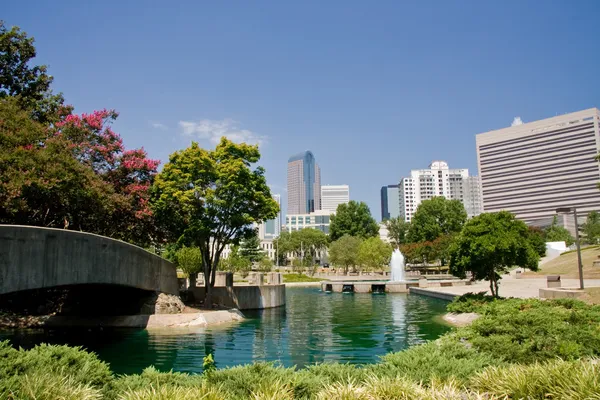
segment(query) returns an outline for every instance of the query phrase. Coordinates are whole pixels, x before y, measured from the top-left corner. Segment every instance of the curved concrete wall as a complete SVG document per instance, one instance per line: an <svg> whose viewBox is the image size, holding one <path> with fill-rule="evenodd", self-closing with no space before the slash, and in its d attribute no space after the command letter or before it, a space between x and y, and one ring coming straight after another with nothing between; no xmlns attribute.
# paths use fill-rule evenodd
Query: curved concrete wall
<svg viewBox="0 0 600 400"><path fill-rule="evenodd" d="M176 269L172 263L141 248L124 242L97 235L75 231L28 226L0 225L0 295L18 291L58 286L82 284L114 284L173 294L179 294Z"/></svg>

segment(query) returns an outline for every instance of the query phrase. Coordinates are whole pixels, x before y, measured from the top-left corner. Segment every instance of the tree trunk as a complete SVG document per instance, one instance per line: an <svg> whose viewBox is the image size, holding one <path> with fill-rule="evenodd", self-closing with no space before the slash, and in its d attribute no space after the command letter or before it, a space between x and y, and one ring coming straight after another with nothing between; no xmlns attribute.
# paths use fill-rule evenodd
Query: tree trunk
<svg viewBox="0 0 600 400"><path fill-rule="evenodd" d="M209 309L212 308L212 288L210 282L210 269L206 266L205 265L204 272L204 284L205 288L204 307Z"/></svg>
<svg viewBox="0 0 600 400"><path fill-rule="evenodd" d="M496 297L500 296L498 294L498 279L497 281L496 277L494 273L494 281L495 293L495 297Z"/></svg>
<svg viewBox="0 0 600 400"><path fill-rule="evenodd" d="M189 274L189 289L195 288L197 283L197 273L193 273Z"/></svg>
<svg viewBox="0 0 600 400"><path fill-rule="evenodd" d="M496 297L495 289L494 284L494 274L493 269L489 274L490 288L491 294L492 296Z"/></svg>

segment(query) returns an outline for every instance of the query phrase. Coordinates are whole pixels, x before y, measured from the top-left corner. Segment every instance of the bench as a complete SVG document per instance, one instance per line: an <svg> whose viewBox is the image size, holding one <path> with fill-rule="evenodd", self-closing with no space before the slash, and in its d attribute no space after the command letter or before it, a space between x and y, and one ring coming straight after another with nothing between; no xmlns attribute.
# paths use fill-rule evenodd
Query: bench
<svg viewBox="0 0 600 400"><path fill-rule="evenodd" d="M561 280L560 275L548 275L547 278L547 286L548 288L561 287Z"/></svg>

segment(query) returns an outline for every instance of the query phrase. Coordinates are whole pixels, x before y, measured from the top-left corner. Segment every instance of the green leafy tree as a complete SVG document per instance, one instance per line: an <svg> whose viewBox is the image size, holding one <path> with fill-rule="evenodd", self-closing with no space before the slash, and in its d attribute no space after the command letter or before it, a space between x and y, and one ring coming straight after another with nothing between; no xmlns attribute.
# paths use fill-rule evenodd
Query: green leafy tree
<svg viewBox="0 0 600 400"><path fill-rule="evenodd" d="M454 275L464 278L467 271L471 271L476 279L490 280L490 291L493 296L498 296L498 283L502 274L507 272L510 267L517 266L530 269L534 271L538 269L539 256L529 238L529 231L524 222L517 220L510 212L503 211L496 213L485 213L475 217L468 221L454 242L450 254L450 270Z"/></svg>
<svg viewBox="0 0 600 400"><path fill-rule="evenodd" d="M408 241L413 242L432 241L441 236L460 232L467 218L467 214L462 203L458 200L448 200L443 197L435 197L429 200L424 200L418 207L412 219L408 233Z"/></svg>
<svg viewBox="0 0 600 400"><path fill-rule="evenodd" d="M405 221L403 217L397 217L385 221L386 228L388 229L388 234L391 241L393 245L398 246L407 242L407 237L410 225L410 223Z"/></svg>
<svg viewBox="0 0 600 400"><path fill-rule="evenodd" d="M538 227L528 226L529 239L532 245L540 257L544 257L546 254L546 241L544 237L544 231Z"/></svg>
<svg viewBox="0 0 600 400"><path fill-rule="evenodd" d="M167 237L182 244L198 246L202 252L206 294L205 303L209 308L212 303L212 290L214 286L216 271L226 244L238 244L242 240L251 238L256 233L252 225L277 217L278 205L272 198L262 167L252 169L252 165L258 162L261 156L257 145L236 144L223 137L214 150L201 149L195 141L186 149L173 153L162 171L156 178L153 188L152 206L157 222Z"/></svg>
<svg viewBox="0 0 600 400"><path fill-rule="evenodd" d="M596 211L591 211L588 215L586 221L582 226L582 230L587 242L591 244L596 244L600 239L600 214Z"/></svg>
<svg viewBox="0 0 600 400"><path fill-rule="evenodd" d="M245 257L253 263L256 263L263 259L265 255L264 251L260 248L260 240L256 231L255 231L253 235L246 239L242 240L239 251L241 256Z"/></svg>
<svg viewBox="0 0 600 400"><path fill-rule="evenodd" d="M218 268L219 270L231 272L240 274L244 279L252 269L252 261L248 258L243 256L240 251L240 247L234 244L231 248L230 255L226 258L221 259Z"/></svg>
<svg viewBox="0 0 600 400"><path fill-rule="evenodd" d="M326 249L328 242L328 238L326 234L320 230L309 228L305 228L300 230L292 232L291 237L294 251L298 257L300 257L305 260L310 260L310 266L316 264L318 256Z"/></svg>
<svg viewBox="0 0 600 400"><path fill-rule="evenodd" d="M564 241L567 246L571 246L575 241L573 237L569 231L565 228L558 225L558 219L555 214L552 224L544 230L545 242L557 242Z"/></svg>
<svg viewBox="0 0 600 400"><path fill-rule="evenodd" d="M359 264L359 249L362 242L361 238L348 235L344 235L339 239L333 242L329 246L329 258L331 265L343 267L344 271L344 275L348 273L349 269L354 267Z"/></svg>
<svg viewBox="0 0 600 400"><path fill-rule="evenodd" d="M372 216L369 208L366 203L352 200L346 204L340 204L337 209L335 215L332 215L330 221L330 239L333 241L337 240L343 236L347 235L365 238L375 237L379 235L379 226Z"/></svg>
<svg viewBox="0 0 600 400"><path fill-rule="evenodd" d="M54 78L48 74L46 65L34 66L30 65L31 60L36 57L36 50L34 46L34 38L28 37L26 33L21 31L19 27L13 26L10 30L5 26L4 21L0 21L0 99L14 96L22 109L27 110L34 119L40 122L56 122L64 101L62 94L53 94L50 87Z"/></svg>
<svg viewBox="0 0 600 400"><path fill-rule="evenodd" d="M182 270L182 272L188 276L190 284L190 287L195 287L198 273L202 271L202 255L198 247L186 247L184 246L178 250L175 254L176 264L178 268Z"/></svg>
<svg viewBox="0 0 600 400"><path fill-rule="evenodd" d="M441 266L445 266L450 256L450 249L455 238L456 234L447 234L439 237L432 242L431 241L432 252L430 256L433 260L439 260Z"/></svg>
<svg viewBox="0 0 600 400"><path fill-rule="evenodd" d="M388 265L390 261L392 253L392 246L384 242L378 237L374 237L363 240L359 247L358 260L363 271L372 271L381 269Z"/></svg>
<svg viewBox="0 0 600 400"><path fill-rule="evenodd" d="M273 244L273 248L276 249L277 256L279 260L279 264L286 265L287 263L288 254L289 254L295 251L295 248L292 240L292 236L290 232L285 231L280 233L278 237L274 239Z"/></svg>
<svg viewBox="0 0 600 400"><path fill-rule="evenodd" d="M258 261L258 268L260 272L269 272L272 270L273 266L273 262L269 257L265 256Z"/></svg>

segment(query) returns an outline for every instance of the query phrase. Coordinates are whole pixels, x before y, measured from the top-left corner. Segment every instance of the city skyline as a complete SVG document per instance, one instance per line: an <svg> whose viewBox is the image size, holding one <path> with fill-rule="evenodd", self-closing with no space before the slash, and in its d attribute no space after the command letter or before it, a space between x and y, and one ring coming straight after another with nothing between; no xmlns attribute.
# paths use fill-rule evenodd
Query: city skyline
<svg viewBox="0 0 600 400"><path fill-rule="evenodd" d="M600 56L591 50L600 31L595 20L600 10L598 2L583 2L576 7L564 0L541 6L534 2L518 3L518 9L500 4L469 2L460 5L440 4L433 8L425 4L382 3L378 4L319 3L281 4L273 2L260 9L250 4L231 7L219 4L188 3L176 8L157 4L140 15L139 6L109 0L79 8L68 2L27 4L12 2L3 7L3 18L8 26L17 25L36 39L37 63L48 64L48 71L55 78L54 86L79 113L105 107L116 109L121 115L114 125L128 148L144 146L150 157L166 163L170 154L195 140L210 149L222 134L234 140L259 143L267 178L273 192L282 194L283 213L287 204L285 164L289 155L310 147L318 155L323 182L350 184L353 199L366 201L376 219L380 219L380 187L397 181L401 173L436 158L477 172L475 134L506 127L519 115L525 123L597 106L600 87L595 66ZM572 59L586 53L586 63L573 64ZM553 27L545 22L556 20L562 23ZM110 19L111 30L100 28ZM62 21L61 30L56 29L55 20Z"/></svg>

